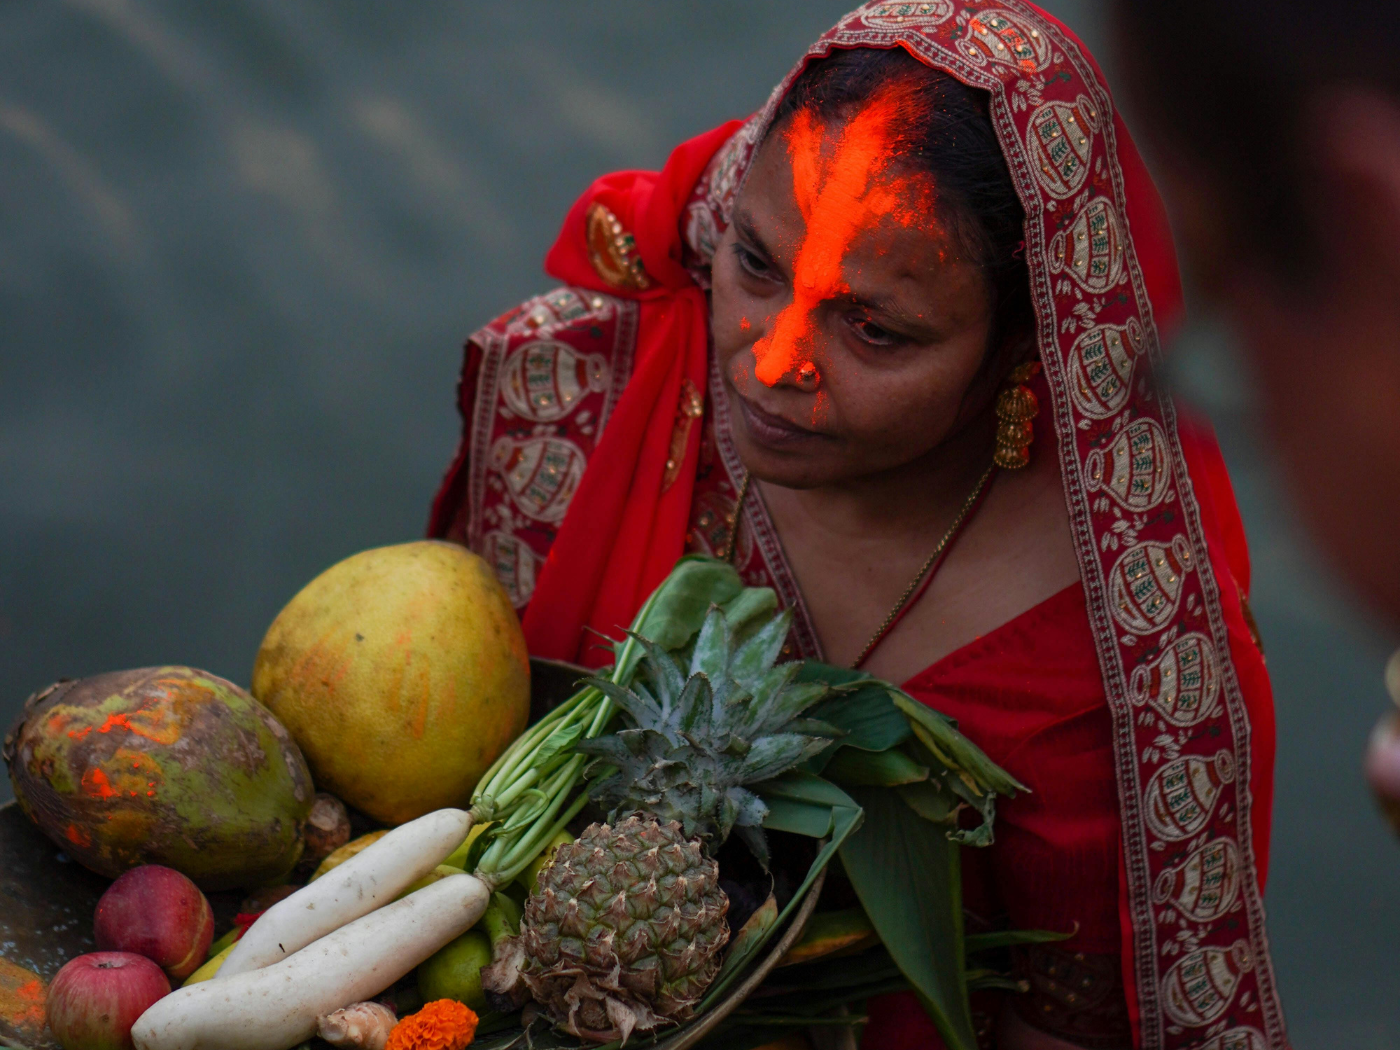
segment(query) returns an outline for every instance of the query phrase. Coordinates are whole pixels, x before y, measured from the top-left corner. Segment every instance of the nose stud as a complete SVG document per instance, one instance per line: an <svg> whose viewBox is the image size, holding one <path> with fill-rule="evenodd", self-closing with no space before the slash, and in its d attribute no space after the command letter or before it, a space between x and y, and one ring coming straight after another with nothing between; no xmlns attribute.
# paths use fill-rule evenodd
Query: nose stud
<svg viewBox="0 0 1400 1050"><path fill-rule="evenodd" d="M817 388L820 378L817 368L812 362L805 362L797 370L796 378L798 387L805 391L812 391Z"/></svg>

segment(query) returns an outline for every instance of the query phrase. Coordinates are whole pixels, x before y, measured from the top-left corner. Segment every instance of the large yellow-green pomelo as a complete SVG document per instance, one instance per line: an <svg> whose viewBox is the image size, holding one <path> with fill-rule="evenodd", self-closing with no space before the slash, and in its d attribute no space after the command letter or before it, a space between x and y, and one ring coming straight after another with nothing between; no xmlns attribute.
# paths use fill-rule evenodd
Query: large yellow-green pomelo
<svg viewBox="0 0 1400 1050"><path fill-rule="evenodd" d="M529 704L529 663L524 636L506 593L483 560L455 543L420 541L365 551L336 564L308 584L278 615L264 638L254 668L251 692L280 718L300 746L317 785L385 823L401 823L443 806L464 806L480 776L527 723Z"/></svg>

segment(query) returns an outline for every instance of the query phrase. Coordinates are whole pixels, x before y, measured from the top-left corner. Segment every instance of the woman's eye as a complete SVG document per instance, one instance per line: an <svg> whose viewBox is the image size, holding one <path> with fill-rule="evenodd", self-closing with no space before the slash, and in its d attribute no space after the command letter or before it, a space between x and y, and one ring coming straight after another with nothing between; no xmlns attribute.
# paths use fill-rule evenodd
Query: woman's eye
<svg viewBox="0 0 1400 1050"><path fill-rule="evenodd" d="M735 254L742 269L751 276L763 280L775 280L776 276L771 267L765 260L739 243L734 243Z"/></svg>
<svg viewBox="0 0 1400 1050"><path fill-rule="evenodd" d="M848 324L861 341L873 346L887 347L899 345L903 342L904 338L879 326L866 317L856 317L848 319Z"/></svg>

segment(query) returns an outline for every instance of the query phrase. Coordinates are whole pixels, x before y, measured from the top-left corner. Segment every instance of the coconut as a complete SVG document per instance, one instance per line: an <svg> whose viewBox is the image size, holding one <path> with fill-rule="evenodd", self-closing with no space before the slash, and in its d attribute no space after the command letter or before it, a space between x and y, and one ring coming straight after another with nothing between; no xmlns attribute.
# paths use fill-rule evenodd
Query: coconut
<svg viewBox="0 0 1400 1050"><path fill-rule="evenodd" d="M255 886L283 878L297 862L303 847L302 831L315 791L301 752L278 720L242 688L206 672L178 665L122 671L56 683L30 697L18 722L5 737L3 752L17 801L37 826L75 860L103 876L114 877L135 866L152 863L177 869L206 890Z"/></svg>

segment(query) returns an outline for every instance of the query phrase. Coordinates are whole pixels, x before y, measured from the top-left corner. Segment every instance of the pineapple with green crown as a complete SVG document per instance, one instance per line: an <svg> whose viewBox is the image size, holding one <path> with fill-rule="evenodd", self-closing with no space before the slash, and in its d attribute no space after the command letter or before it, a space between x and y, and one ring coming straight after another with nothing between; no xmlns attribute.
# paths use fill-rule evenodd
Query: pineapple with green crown
<svg viewBox="0 0 1400 1050"><path fill-rule="evenodd" d="M790 613L776 616L746 640L737 638L721 610L711 606L687 663L645 638L634 636L645 649L641 680L629 689L598 678L590 682L619 705L626 726L615 733L577 742L605 772L589 786L592 799L607 810L608 823L591 825L576 842L560 847L538 877L536 892L526 902L520 935L508 956L485 973L488 989L509 995L521 983L557 1024L579 1037L607 1041L689 1020L720 967L728 936L727 905L714 855L731 832L737 833L766 868L769 855L761 826L768 808L749 785L778 776L826 747L837 730L802 715L829 692L826 684L794 682L798 663L775 664L790 625Z"/></svg>

